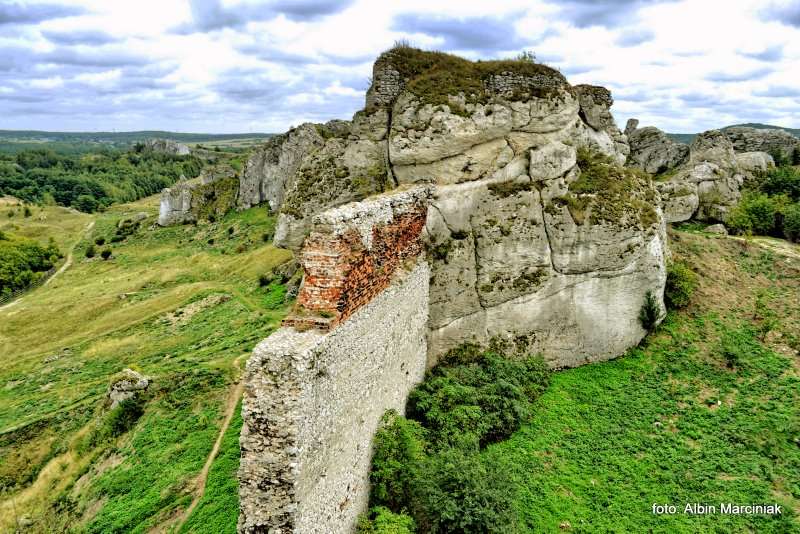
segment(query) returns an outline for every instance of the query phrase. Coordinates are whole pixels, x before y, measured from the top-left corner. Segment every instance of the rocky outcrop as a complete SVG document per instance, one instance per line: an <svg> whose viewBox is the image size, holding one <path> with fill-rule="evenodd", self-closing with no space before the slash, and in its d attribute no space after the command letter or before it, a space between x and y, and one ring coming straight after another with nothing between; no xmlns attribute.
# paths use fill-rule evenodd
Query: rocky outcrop
<svg viewBox="0 0 800 534"><path fill-rule="evenodd" d="M595 148L614 157L618 165L623 165L630 151L628 138L619 129L610 111L613 101L610 91L602 86L586 85L578 85L574 87L580 104L580 114L582 121L588 128L595 131L586 137L596 144ZM609 141L614 145L609 145Z"/></svg>
<svg viewBox="0 0 800 534"><path fill-rule="evenodd" d="M180 181L170 188L166 188L161 192L158 222L159 226L167 226L190 223L202 220L217 220L235 208L239 192L239 179L235 170L229 164L221 163L208 168L204 169L199 178L199 182L189 182L182 176Z"/></svg>
<svg viewBox="0 0 800 534"><path fill-rule="evenodd" d="M169 226L188 223L197 220L191 208L194 186L182 180L177 183L170 188L166 188L162 190L160 198L160 204L158 222L159 226Z"/></svg>
<svg viewBox="0 0 800 534"><path fill-rule="evenodd" d="M240 187L240 205L265 198L280 211L274 243L299 252L318 212L406 184L432 184L435 190L425 229L432 273L430 322L431 362L442 352L464 341L487 343L496 336L512 336L526 350L544 353L553 367L571 366L618 355L645 335L637 318L646 291L662 292L664 280L665 230L656 190L644 174L619 168L629 154L626 136L619 130L609 110L613 100L608 89L590 85L571 86L559 71L526 61L474 62L402 47L383 54L376 62L364 112L326 132L308 124L268 143L249 163ZM618 320L603 321L610 309Z"/></svg>
<svg viewBox="0 0 800 534"><path fill-rule="evenodd" d="M716 130L711 130L697 135L691 145L688 161L673 174L668 181L657 184L662 200L662 204L668 222L675 222L694 218L704 221L725 221L729 212L741 197L740 190L744 180L731 143L723 132ZM690 207L696 205L696 210L690 213Z"/></svg>
<svg viewBox="0 0 800 534"><path fill-rule="evenodd" d="M635 119L630 119L627 124L625 130L630 148L627 165L646 171L651 174L657 174L665 172L677 167L687 161L689 154L689 146L674 141L658 128L652 127L637 128L639 122Z"/></svg>
<svg viewBox="0 0 800 534"><path fill-rule="evenodd" d="M775 162L772 156L765 152L742 152L735 154L737 165L740 171L748 179L753 179L769 171L770 169L775 167Z"/></svg>
<svg viewBox="0 0 800 534"><path fill-rule="evenodd" d="M112 381L107 392L107 397L111 404L111 409L115 408L120 402L133 398L147 390L151 381L141 374L131 369L126 368Z"/></svg>
<svg viewBox="0 0 800 534"><path fill-rule="evenodd" d="M723 130L724 134L730 140L735 151L740 152L765 152L769 154L780 154L785 158L791 158L796 150L800 150L800 139L781 129L758 129L750 127L731 127Z"/></svg>
<svg viewBox="0 0 800 534"><path fill-rule="evenodd" d="M296 170L306 156L324 145L324 140L318 129L313 124L307 123L290 130L284 134L275 136L253 152L246 163L240 182L238 206L243 209L267 202L272 211L280 210L286 190L293 187Z"/></svg>
<svg viewBox="0 0 800 534"><path fill-rule="evenodd" d="M143 142L142 147L143 151L148 151L165 154L182 156L191 154L191 151L188 146L169 139L155 139L149 139Z"/></svg>

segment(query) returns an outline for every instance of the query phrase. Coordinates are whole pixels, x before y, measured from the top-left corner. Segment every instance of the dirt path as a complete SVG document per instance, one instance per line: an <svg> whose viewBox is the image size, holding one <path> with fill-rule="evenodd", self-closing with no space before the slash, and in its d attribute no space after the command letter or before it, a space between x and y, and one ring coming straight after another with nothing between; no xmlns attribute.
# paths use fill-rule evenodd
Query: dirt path
<svg viewBox="0 0 800 534"><path fill-rule="evenodd" d="M72 265L74 252L75 248L81 240L80 236L72 246L69 251L65 262L54 274L43 283L40 287L45 287ZM7 304L0 306L0 311L6 309L10 308L17 304L29 294L25 292L25 294ZM87 225L83 233L83 237L88 236L94 226L95 221L91 221Z"/></svg>
<svg viewBox="0 0 800 534"><path fill-rule="evenodd" d="M80 238L73 245L68 254L65 263L58 270L55 274L44 282L43 287L48 285L50 283L64 271L71 266L73 259L73 255L75 248L80 241ZM84 230L84 237L87 237L95 225L95 221L89 222Z"/></svg>
<svg viewBox="0 0 800 534"><path fill-rule="evenodd" d="M186 522L204 495L209 471L219 451L223 438L229 427L235 413L236 408L244 390L244 381L242 376L239 381L232 389L226 404L224 420L212 449L208 456L196 482L197 488L195 496L193 500L180 519L171 530L173 532L179 532L184 523ZM244 354L234 359L234 365L238 367L239 361L244 357L249 356L249 354Z"/></svg>

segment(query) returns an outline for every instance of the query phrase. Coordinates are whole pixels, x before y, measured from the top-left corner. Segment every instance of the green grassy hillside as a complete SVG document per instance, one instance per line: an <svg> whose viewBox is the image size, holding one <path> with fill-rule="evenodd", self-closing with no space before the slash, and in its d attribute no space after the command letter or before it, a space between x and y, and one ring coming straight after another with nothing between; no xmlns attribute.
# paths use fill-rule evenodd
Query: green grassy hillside
<svg viewBox="0 0 800 534"><path fill-rule="evenodd" d="M12 224L19 235L53 236L66 245L79 238L71 268L0 312L0 532L26 527L31 532L141 532L174 529L185 520L184 530L192 531L199 521L235 528L238 504L229 492L238 460L238 414L222 440L220 451L209 472L206 494L188 519L183 513L198 494L198 477L219 433L226 406L231 406L241 368L251 348L277 327L285 312L284 286L274 284L259 288L258 277L291 257L268 243L275 222L261 208L235 213L214 224L166 228L150 227L157 214L157 198L153 197L115 207L93 217L57 208L45 208L46 217L6 218L4 211L15 207L0 207L3 224ZM113 426L104 398L111 379L124 368L132 368L152 378L143 413L127 431ZM118 222L143 211L149 216L132 235L111 245L112 255L106 262L98 256L116 232ZM99 237L107 240L93 259L84 258L85 249ZM88 234L83 235L86 221L96 222ZM230 502L209 497L223 492Z"/></svg>

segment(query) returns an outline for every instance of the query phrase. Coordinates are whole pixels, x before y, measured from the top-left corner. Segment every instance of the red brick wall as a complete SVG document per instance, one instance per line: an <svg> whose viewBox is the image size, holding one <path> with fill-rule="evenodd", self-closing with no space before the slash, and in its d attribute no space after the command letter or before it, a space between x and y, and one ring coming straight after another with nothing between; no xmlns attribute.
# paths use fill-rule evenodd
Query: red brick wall
<svg viewBox="0 0 800 534"><path fill-rule="evenodd" d="M405 260L418 256L422 249L421 232L425 224L427 209L425 205L419 205L414 210L397 215L391 223L375 226L372 230L372 246L370 251L365 248L357 231L353 230L339 236L314 231L305 241L300 260L304 270L304 280L297 299L295 310L282 323L287 326L319 328L325 330L332 328L370 300L389 285L393 275Z"/></svg>

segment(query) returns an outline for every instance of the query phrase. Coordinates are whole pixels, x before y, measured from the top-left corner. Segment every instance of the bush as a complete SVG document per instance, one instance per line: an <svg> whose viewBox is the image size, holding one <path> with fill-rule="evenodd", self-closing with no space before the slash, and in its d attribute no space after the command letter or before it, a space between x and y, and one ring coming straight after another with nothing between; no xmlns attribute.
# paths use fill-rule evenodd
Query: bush
<svg viewBox="0 0 800 534"><path fill-rule="evenodd" d="M697 284L697 278L695 273L683 262L673 262L668 265L665 292L665 298L666 304L669 308L674 309L682 308L688 305L690 301Z"/></svg>
<svg viewBox="0 0 800 534"><path fill-rule="evenodd" d="M263 274L259 275L258 280L259 287L265 287L269 285L272 281L272 276L267 274Z"/></svg>
<svg viewBox="0 0 800 534"><path fill-rule="evenodd" d="M96 245L101 246L105 244L105 238L103 237L98 237L94 241Z"/></svg>
<svg viewBox="0 0 800 534"><path fill-rule="evenodd" d="M376 507L369 510L369 515L362 515L359 519L357 527L357 534L414 534L416 530L415 524L413 519L407 515L403 514L396 514L384 507Z"/></svg>
<svg viewBox="0 0 800 534"><path fill-rule="evenodd" d="M457 449L448 449L427 459L419 476L413 515L420 531L440 533L461 533L465 532L509 534L520 531L513 505L513 484L503 468L490 460L483 460L479 455L469 454Z"/></svg>
<svg viewBox="0 0 800 534"><path fill-rule="evenodd" d="M732 209L726 224L735 234L745 234L752 233L760 235L769 235L774 233L776 225L776 216L779 212L775 200L764 193L750 192L745 192L740 202Z"/></svg>
<svg viewBox="0 0 800 534"><path fill-rule="evenodd" d="M425 456L427 446L425 431L418 422L407 419L390 410L383 416L380 427L375 436L371 474L370 502L374 505L387 507L393 510L401 510L407 507L413 500L416 489L416 478Z"/></svg>
<svg viewBox="0 0 800 534"><path fill-rule="evenodd" d="M105 421L103 435L111 437L116 437L128 431L133 427L144 412L144 401L139 397L133 397L119 402L117 406L108 413Z"/></svg>
<svg viewBox="0 0 800 534"><path fill-rule="evenodd" d="M800 200L800 170L789 167L780 167L770 171L764 180L760 185L759 190L770 195L786 194L794 201Z"/></svg>
<svg viewBox="0 0 800 534"><path fill-rule="evenodd" d="M644 329L649 332L653 330L657 324L661 311L658 301L652 291L647 291L644 302L640 311L639 318L640 322Z"/></svg>
<svg viewBox="0 0 800 534"><path fill-rule="evenodd" d="M87 248L85 252L85 257L88 258L93 258L96 254L96 250L94 245L90 244Z"/></svg>
<svg viewBox="0 0 800 534"><path fill-rule="evenodd" d="M25 206L23 212L23 214L25 218L29 218L32 214L32 213L29 207L27 206Z"/></svg>
<svg viewBox="0 0 800 534"><path fill-rule="evenodd" d="M787 239L796 242L800 242L800 203L796 203L786 208L784 213L783 226L784 233Z"/></svg>
<svg viewBox="0 0 800 534"><path fill-rule="evenodd" d="M440 365L431 371L425 381L410 394L408 402L408 415L429 430L431 442L438 448L453 447L476 451L486 445L506 438L519 428L524 420L530 416L533 400L546 389L549 378L549 371L541 358L531 357L521 360L512 360L490 352L485 352L476 361L455 365Z"/></svg>
<svg viewBox="0 0 800 534"><path fill-rule="evenodd" d="M106 248L101 252L101 256L103 260L107 260L111 257L112 253L112 251L110 248Z"/></svg>

